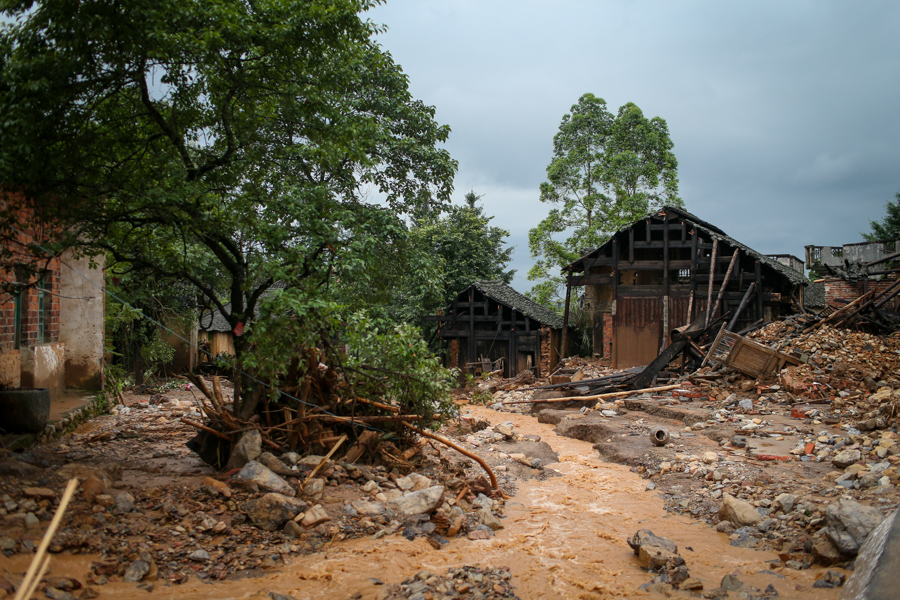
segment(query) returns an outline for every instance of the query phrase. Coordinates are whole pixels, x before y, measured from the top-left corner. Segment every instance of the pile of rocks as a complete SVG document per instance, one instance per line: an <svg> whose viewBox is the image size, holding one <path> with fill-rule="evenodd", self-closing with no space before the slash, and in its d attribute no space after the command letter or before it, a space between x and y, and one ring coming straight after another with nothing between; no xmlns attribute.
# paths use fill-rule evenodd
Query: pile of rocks
<svg viewBox="0 0 900 600"><path fill-rule="evenodd" d="M443 575L436 575L428 571L419 572L413 577L399 584L387 586L379 596L379 600L447 600L457 598L488 600L510 599L519 598L515 595L511 574L508 568L484 569L471 566L464 566L459 568L451 568Z"/></svg>

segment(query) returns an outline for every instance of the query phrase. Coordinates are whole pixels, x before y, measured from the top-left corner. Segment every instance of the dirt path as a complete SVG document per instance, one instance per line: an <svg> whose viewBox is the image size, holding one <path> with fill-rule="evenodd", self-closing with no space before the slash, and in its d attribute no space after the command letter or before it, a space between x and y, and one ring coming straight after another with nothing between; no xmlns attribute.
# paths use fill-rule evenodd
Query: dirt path
<svg viewBox="0 0 900 600"><path fill-rule="evenodd" d="M770 567L770 562L778 562L776 554L728 546L727 536L691 519L667 513L661 499L646 489L646 482L624 466L602 462L590 443L554 435L552 425L540 424L533 417L472 406L471 413L494 424L512 420L518 433L538 435L560 455L560 463L549 465L563 476L539 480L518 481L518 494L506 503L504 529L488 540L453 539L443 550L434 550L422 537L410 542L397 534L376 540L365 538L329 544L324 552L292 559L290 564L259 577L204 584L194 578L181 585L156 584L151 594L174 598L223 600L250 596L266 589L299 599L376 598L384 588L371 578L388 584L400 582L425 569L439 575L451 566L510 567L516 592L520 598L570 598L653 597L657 595L637 589L651 579L625 542L637 529L647 529L676 543L692 575L703 580L705 590L716 588L725 574L737 574L751 595L759 595L771 583L783 598L836 598L840 590L816 589L811 586L822 570L817 567L804 572ZM96 556L62 555L54 557L53 576L66 575L83 579ZM116 582L97 588L102 597L120 600L146 598L149 593L133 584ZM0 557L0 569L15 572L27 569L28 555Z"/></svg>

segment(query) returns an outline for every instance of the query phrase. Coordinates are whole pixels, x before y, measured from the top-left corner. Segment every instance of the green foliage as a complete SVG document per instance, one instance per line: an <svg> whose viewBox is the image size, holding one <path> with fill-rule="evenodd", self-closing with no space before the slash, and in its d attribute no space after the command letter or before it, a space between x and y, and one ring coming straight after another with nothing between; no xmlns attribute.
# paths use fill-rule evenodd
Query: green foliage
<svg viewBox="0 0 900 600"><path fill-rule="evenodd" d="M862 233L864 239L871 242L889 240L900 239L900 192L896 192L894 201L888 201L885 206L886 210L886 215L882 221L870 221L872 232L868 234Z"/></svg>
<svg viewBox="0 0 900 600"><path fill-rule="evenodd" d="M509 232L499 227L490 226L491 217L484 214L484 207L476 204L482 197L471 191L466 194L466 206L450 206L445 216L433 215L418 219L411 233L415 244L430 260L438 262L441 267L440 296L427 299L423 308L427 311L447 306L457 294L477 280L501 280L506 283L512 282L515 270L505 270L510 261L514 247L504 248Z"/></svg>
<svg viewBox="0 0 900 600"><path fill-rule="evenodd" d="M658 117L647 119L636 105L628 103L621 107L615 117L608 111L605 100L588 93L582 96L563 119L553 141L554 153L547 171L548 180L540 185L540 200L552 206L548 216L529 232L529 248L536 261L528 275L529 280L538 282L528 295L547 306L552 302L564 280L555 272L580 257L583 250L600 246L618 230L663 205L684 206L678 195L677 164L666 121Z"/></svg>
<svg viewBox="0 0 900 600"><path fill-rule="evenodd" d="M200 304L218 309L232 327L252 328L261 297L277 282L298 290L307 303L326 302L344 278L358 278L358 288L380 293L375 277L383 265L402 264L406 233L401 217L438 211L449 200L456 164L440 146L450 130L434 121L434 109L411 97L404 73L372 39L377 27L358 15L375 4L368 0L289 0L253 2L238 0L148 0L6 1L1 5L12 23L3 26L0 41L0 177L10 189L23 190L44 220L56 223L54 246L81 245L86 252L109 252L112 260L158 282L187 282L200 297ZM236 408L245 417L255 407L242 404L239 392L253 385L249 379L236 387ZM234 340L239 365L246 346L246 335ZM382 205L366 201L372 193L380 195Z"/></svg>

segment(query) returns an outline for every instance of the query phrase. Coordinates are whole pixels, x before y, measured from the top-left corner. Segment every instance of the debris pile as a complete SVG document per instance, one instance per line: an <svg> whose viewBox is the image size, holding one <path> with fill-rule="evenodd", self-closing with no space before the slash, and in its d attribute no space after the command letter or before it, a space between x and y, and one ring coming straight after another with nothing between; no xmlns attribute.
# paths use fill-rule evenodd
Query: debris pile
<svg viewBox="0 0 900 600"><path fill-rule="evenodd" d="M485 600L493 600L518 598L511 583L512 575L507 567L492 569L483 569L472 566L465 566L458 568L449 568L444 576L435 575L428 571L423 571L401 583L389 586L379 595L379 600L416 600L430 598L440 599L457 598L479 598Z"/></svg>

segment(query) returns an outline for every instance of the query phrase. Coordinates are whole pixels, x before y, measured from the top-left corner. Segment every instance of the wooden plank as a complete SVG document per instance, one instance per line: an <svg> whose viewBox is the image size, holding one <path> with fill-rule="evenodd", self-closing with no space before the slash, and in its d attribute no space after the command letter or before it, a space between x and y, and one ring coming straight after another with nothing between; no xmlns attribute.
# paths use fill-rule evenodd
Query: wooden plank
<svg viewBox="0 0 900 600"><path fill-rule="evenodd" d="M738 259L740 251L738 247L734 252L731 261L727 270L718 294L715 305L712 310L712 314L715 315L718 311L726 287L735 265Z"/></svg>
<svg viewBox="0 0 900 600"><path fill-rule="evenodd" d="M713 291L715 269L716 263L716 259L718 248L718 238L715 238L713 242L712 254L711 258L707 300L706 311L706 325L708 326L711 316L712 297Z"/></svg>

